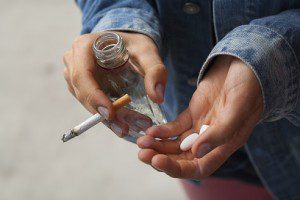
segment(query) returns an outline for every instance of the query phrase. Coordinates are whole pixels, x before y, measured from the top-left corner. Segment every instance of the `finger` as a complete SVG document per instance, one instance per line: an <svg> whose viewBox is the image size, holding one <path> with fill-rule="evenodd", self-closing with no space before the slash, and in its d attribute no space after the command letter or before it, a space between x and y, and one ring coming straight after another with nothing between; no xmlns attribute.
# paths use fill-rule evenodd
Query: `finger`
<svg viewBox="0 0 300 200"><path fill-rule="evenodd" d="M93 113L100 112L101 115L108 119L112 119L115 113L111 102L101 89L99 85L95 79L96 67L95 59L94 59L92 50L92 46L94 39L93 37L82 37L82 39L78 41L73 43L73 56L71 61L74 67L70 67L71 82L73 86L78 99L87 109Z"/></svg>
<svg viewBox="0 0 300 200"><path fill-rule="evenodd" d="M140 132L141 131L146 131L153 123L150 117L147 116L132 110L125 108L121 108L121 109L117 111L117 118L124 123L128 124L129 127L134 131Z"/></svg>
<svg viewBox="0 0 300 200"><path fill-rule="evenodd" d="M245 123L243 123L242 127L234 136L229 142L216 148L210 152L200 159L198 159L198 166L200 170L197 179L200 179L205 178L210 175L222 165L233 153L245 144L255 125L254 125L257 119L254 115L245 120Z"/></svg>
<svg viewBox="0 0 300 200"><path fill-rule="evenodd" d="M157 153L157 152L152 149L141 149L138 154L138 156L139 160L140 160L145 163L150 165L151 163L152 158L159 153Z"/></svg>
<svg viewBox="0 0 300 200"><path fill-rule="evenodd" d="M71 83L70 75L70 71L68 66L70 66L70 62L72 58L72 52L70 49L69 51L65 52L63 58L63 60L65 67L63 72L64 78L66 81L67 82L69 91L75 96L75 92Z"/></svg>
<svg viewBox="0 0 300 200"><path fill-rule="evenodd" d="M215 148L226 143L231 140L234 136L240 129L246 119L239 112L241 108L237 103L234 104L232 103L227 104L222 112L218 113L217 119L213 123L195 142L192 147L192 151L195 157L201 158L209 152Z"/></svg>
<svg viewBox="0 0 300 200"><path fill-rule="evenodd" d="M76 72L76 74L71 74L72 84L78 100L91 112L94 113L98 112L107 119L111 120L114 116L115 112L113 108L112 103L106 95L101 89L97 82L96 82L92 73L84 71L80 72Z"/></svg>
<svg viewBox="0 0 300 200"><path fill-rule="evenodd" d="M176 177L180 177L181 171L180 165L179 165L177 161L170 158L167 155L163 154L158 154L154 156L151 161L151 165L155 168L159 170L164 172L170 176L175 178Z"/></svg>
<svg viewBox="0 0 300 200"><path fill-rule="evenodd" d="M247 119L247 123L244 123L242 128L237 133L229 142L216 148L198 161L198 163L201 170L199 177L206 177L210 175L211 174L223 164L233 153L245 144L255 125L253 125L256 120L256 116L252 116Z"/></svg>
<svg viewBox="0 0 300 200"><path fill-rule="evenodd" d="M166 139L172 137L177 136L181 134L190 129L191 129L192 125L192 120L190 115L190 111L191 110L187 109L181 113L174 121L167 123L163 125L154 126L147 129L146 134L156 138Z"/></svg>
<svg viewBox="0 0 300 200"><path fill-rule="evenodd" d="M170 176L176 178L195 179L199 180L207 177L219 168L229 157L235 151L240 147L241 141L236 140L228 144L218 147L212 151L204 157L200 159L194 159L188 160L184 159L178 160L180 159L174 159L170 156L163 154L153 154L154 156L152 157L151 164L154 167L164 172ZM151 156L147 157L144 154L144 158L148 158L147 159L148 164Z"/></svg>
<svg viewBox="0 0 300 200"><path fill-rule="evenodd" d="M180 141L176 139L177 140L157 140L154 138L150 136L146 135L146 136L141 137L137 140L137 144L140 148L145 149L152 149L160 153L167 154L178 154L182 152L180 149L179 144L180 146Z"/></svg>
<svg viewBox="0 0 300 200"><path fill-rule="evenodd" d="M172 158L172 157L162 154L158 154L153 157L151 162L152 166L164 172L168 175L174 178L187 178L185 179L193 178L197 177L199 173L199 169L197 165L197 161L195 160L177 160Z"/></svg>
<svg viewBox="0 0 300 200"><path fill-rule="evenodd" d="M137 53L136 55L133 53L132 57L141 67L145 73L144 81L145 83L145 88L147 93L150 98L150 99L159 104L163 102L165 89L167 80L167 71L159 55L157 48L153 46L154 47L150 47L146 50Z"/></svg>
<svg viewBox="0 0 300 200"><path fill-rule="evenodd" d="M72 88L69 84L67 87L69 92L76 98L76 95L73 89L73 86Z"/></svg>
<svg viewBox="0 0 300 200"><path fill-rule="evenodd" d="M104 120L103 122L105 126L106 126L114 132L117 136L121 138L127 135L128 135L129 129L128 125L125 123L124 123L117 119L115 119L110 121Z"/></svg>
<svg viewBox="0 0 300 200"><path fill-rule="evenodd" d="M245 132L238 133L236 138L235 136L230 142L220 146L216 148L207 154L202 158L198 160L198 166L199 170L195 178L197 179L201 179L205 178L209 176L217 170L232 154L242 146L244 145L247 140L243 135L250 135L246 133L250 131L248 127L248 130L245 130Z"/></svg>
<svg viewBox="0 0 300 200"><path fill-rule="evenodd" d="M69 61L72 59L73 55L72 50L69 50L65 52L63 56L63 61L66 68L68 68L70 65Z"/></svg>
<svg viewBox="0 0 300 200"><path fill-rule="evenodd" d="M64 73L63 71L64 75L64 79L66 80L68 86L67 86L70 93L74 96L75 96L75 92L72 85L71 85L69 72L68 68L64 68Z"/></svg>
<svg viewBox="0 0 300 200"><path fill-rule="evenodd" d="M164 98L165 89L167 80L167 72L164 65L162 63L158 63L154 64L153 62L152 66L145 70L145 78L144 80L145 84L145 88L147 93L150 98L150 99L159 104L163 102ZM147 65L150 66L150 65L151 64Z"/></svg>

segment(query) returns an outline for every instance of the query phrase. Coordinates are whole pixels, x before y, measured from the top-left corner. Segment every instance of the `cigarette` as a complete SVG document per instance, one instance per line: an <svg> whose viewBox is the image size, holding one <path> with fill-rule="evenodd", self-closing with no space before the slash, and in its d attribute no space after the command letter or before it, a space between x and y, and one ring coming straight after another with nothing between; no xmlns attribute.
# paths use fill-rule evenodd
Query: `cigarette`
<svg viewBox="0 0 300 200"><path fill-rule="evenodd" d="M64 134L63 133L62 140L64 142L66 142L75 137L83 133L97 124L104 121L106 119L98 113L96 114L95 114L83 122L73 128ZM113 102L113 106L115 110L117 110L131 102L131 99L129 95L127 94L126 94Z"/></svg>

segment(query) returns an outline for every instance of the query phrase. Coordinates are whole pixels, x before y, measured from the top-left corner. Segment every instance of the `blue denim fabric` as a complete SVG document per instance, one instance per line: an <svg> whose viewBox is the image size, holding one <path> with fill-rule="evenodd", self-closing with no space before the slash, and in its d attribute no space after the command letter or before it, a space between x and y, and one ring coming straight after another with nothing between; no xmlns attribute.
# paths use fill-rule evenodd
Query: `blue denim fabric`
<svg viewBox="0 0 300 200"><path fill-rule="evenodd" d="M263 184L279 199L300 199L300 68L299 64L300 56L300 0L189 0L199 6L200 12L193 14L184 13L183 7L189 1L183 0L78 0L77 2L83 13L83 33L97 32L105 30L121 30L137 32L147 35L153 39L160 49L165 64L169 72L169 76L163 108L169 120L173 119L188 106L189 101L196 88L195 79L201 80L209 66L218 55L231 55L241 59L252 69L259 81L263 92L264 110L261 122L254 130L245 147L247 154L242 149L233 155L215 174L225 177L231 176L249 181L253 178L252 167L249 158Z"/></svg>

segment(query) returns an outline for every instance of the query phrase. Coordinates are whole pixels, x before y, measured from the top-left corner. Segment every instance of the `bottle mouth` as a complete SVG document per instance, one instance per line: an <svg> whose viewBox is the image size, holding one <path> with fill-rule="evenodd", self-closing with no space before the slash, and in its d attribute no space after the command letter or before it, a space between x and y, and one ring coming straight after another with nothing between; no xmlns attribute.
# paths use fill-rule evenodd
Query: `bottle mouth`
<svg viewBox="0 0 300 200"><path fill-rule="evenodd" d="M95 41L93 45L94 50L99 53L106 54L113 52L116 50L118 50L117 47L120 46L120 42L122 41L121 35L120 37L118 34L112 32L108 32L99 36Z"/></svg>
<svg viewBox="0 0 300 200"><path fill-rule="evenodd" d="M97 62L101 67L108 68L114 68L124 63L124 56L126 56L127 52L126 48L124 44L121 36L115 33L111 32L106 32L98 37L95 41L93 45L93 48L94 54L97 60Z"/></svg>

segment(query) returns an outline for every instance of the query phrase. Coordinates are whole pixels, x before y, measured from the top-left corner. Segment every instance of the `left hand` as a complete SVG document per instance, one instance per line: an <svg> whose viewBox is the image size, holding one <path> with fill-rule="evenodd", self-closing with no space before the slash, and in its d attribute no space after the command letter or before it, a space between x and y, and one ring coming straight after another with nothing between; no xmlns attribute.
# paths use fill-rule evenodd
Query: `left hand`
<svg viewBox="0 0 300 200"><path fill-rule="evenodd" d="M163 125L151 127L147 131L147 135L139 138L137 143L141 149L139 153L139 159L159 170L164 172L172 177L194 179L202 179L210 175L216 170L237 150L245 144L253 129L259 121L263 110L263 100L260 85L250 67L238 59L230 56L219 56L209 70L200 83L191 100L189 106L185 111L181 113L175 121ZM184 152L180 150L179 146L182 140L190 134L195 132L198 133L200 128L204 123L210 126L196 141L193 145L191 150ZM178 139L174 140L168 138L178 136ZM160 138L163 140L157 140L154 138Z"/></svg>

